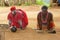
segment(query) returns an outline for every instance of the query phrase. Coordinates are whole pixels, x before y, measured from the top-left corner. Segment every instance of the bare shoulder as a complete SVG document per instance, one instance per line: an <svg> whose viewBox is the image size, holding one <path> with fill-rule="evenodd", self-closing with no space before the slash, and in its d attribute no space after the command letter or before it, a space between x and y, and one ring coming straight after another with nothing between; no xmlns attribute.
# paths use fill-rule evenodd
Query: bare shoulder
<svg viewBox="0 0 60 40"><path fill-rule="evenodd" d="M50 13L48 14L52 16L53 14L51 12L47 12Z"/></svg>
<svg viewBox="0 0 60 40"><path fill-rule="evenodd" d="M41 15L41 12L39 12L38 15Z"/></svg>

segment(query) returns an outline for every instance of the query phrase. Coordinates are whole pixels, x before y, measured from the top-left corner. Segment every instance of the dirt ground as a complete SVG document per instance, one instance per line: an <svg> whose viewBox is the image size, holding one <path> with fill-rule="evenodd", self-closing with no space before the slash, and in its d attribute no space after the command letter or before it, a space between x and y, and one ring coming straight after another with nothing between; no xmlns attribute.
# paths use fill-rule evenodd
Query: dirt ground
<svg viewBox="0 0 60 40"><path fill-rule="evenodd" d="M37 18L37 15L40 10L40 6L30 6L28 7L28 6L21 6L16 8L20 8L23 9L24 11L26 11L29 21L29 23L27 27L25 30L20 30L19 28L18 31L15 33L10 32L10 30L8 29L8 26L6 25L5 24L8 24L8 21L7 21L7 16L10 10L10 7L0 7L0 40L60 40L60 8L49 8L49 11L51 11L53 15L54 21L55 22L55 28L57 32L56 34L49 34L49 33L38 33L34 29L36 29L36 25L37 25L37 19L36 19ZM4 24L4 25L1 25L1 24ZM2 26L2 27L1 27Z"/></svg>

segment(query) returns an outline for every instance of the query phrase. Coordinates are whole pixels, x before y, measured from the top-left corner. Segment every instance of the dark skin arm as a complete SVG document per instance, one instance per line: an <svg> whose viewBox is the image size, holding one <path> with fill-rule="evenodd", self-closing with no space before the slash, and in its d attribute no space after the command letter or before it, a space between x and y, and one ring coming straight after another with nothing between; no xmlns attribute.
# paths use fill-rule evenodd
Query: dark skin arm
<svg viewBox="0 0 60 40"><path fill-rule="evenodd" d="M41 21L41 16L40 18L41 13L39 13L37 17L37 29L38 29L42 30Z"/></svg>
<svg viewBox="0 0 60 40"><path fill-rule="evenodd" d="M53 22L53 16L51 12L50 15L50 22Z"/></svg>
<svg viewBox="0 0 60 40"><path fill-rule="evenodd" d="M39 16L40 12L37 17L37 22L38 26L40 23L40 17L39 19L40 14Z"/></svg>
<svg viewBox="0 0 60 40"><path fill-rule="evenodd" d="M55 24L54 25L53 16L51 12L50 14L50 27L53 28L54 28Z"/></svg>

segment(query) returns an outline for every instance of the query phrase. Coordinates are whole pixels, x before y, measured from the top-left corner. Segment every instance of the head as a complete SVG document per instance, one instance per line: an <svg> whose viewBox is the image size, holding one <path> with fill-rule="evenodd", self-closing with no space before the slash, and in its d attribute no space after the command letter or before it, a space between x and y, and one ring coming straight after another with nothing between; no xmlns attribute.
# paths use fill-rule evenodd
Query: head
<svg viewBox="0 0 60 40"><path fill-rule="evenodd" d="M17 28L13 26L11 29L11 32L16 32L17 30Z"/></svg>
<svg viewBox="0 0 60 40"><path fill-rule="evenodd" d="M16 13L16 7L14 6L10 8L11 11L14 16Z"/></svg>
<svg viewBox="0 0 60 40"><path fill-rule="evenodd" d="M41 8L43 13L47 13L48 9L48 7L46 6L42 6L42 8Z"/></svg>

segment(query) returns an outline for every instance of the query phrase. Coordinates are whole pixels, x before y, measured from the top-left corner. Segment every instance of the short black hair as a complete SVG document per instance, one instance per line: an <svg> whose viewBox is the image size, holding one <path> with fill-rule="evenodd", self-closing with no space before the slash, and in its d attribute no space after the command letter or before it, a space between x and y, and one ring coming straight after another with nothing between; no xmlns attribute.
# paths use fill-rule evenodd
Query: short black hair
<svg viewBox="0 0 60 40"><path fill-rule="evenodd" d="M46 9L47 11L48 7L46 6L42 6L41 10L42 9Z"/></svg>

